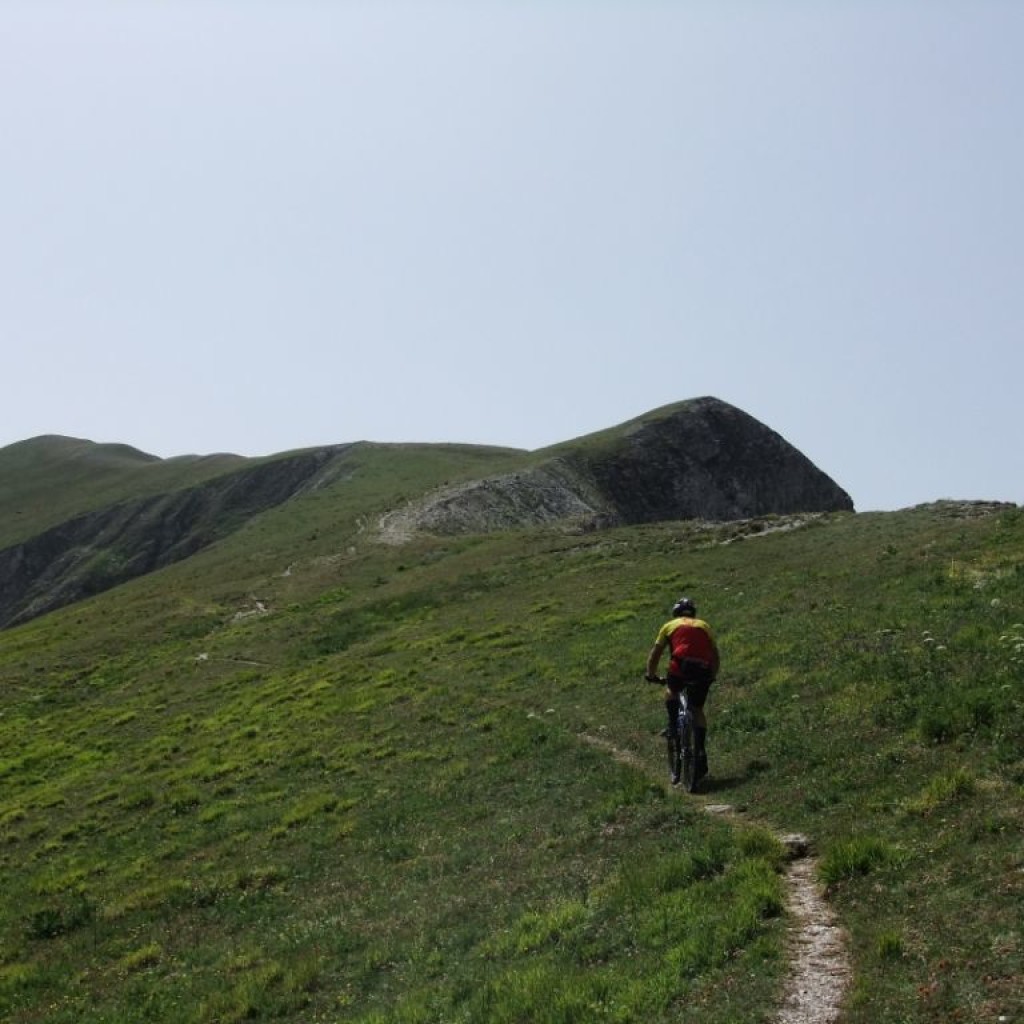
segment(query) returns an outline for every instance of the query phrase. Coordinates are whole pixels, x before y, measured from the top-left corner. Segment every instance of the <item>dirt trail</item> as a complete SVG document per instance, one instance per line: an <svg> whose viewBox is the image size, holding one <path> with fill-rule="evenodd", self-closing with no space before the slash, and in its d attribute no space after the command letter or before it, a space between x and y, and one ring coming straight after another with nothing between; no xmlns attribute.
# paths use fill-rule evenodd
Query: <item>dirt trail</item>
<svg viewBox="0 0 1024 1024"><path fill-rule="evenodd" d="M839 1019L842 1001L849 984L851 972L845 937L835 920L832 910L822 896L815 878L816 861L813 857L805 856L798 860L791 861L788 876L790 887L789 907L791 920L790 937L791 956L789 973L783 1003L777 1019L778 1024L831 1024Z"/></svg>
<svg viewBox="0 0 1024 1024"><path fill-rule="evenodd" d="M789 853L787 870L790 962L788 975L779 1011L775 1018L776 1024L835 1024L839 1019L842 1003L850 982L851 968L846 938L817 882L817 862L809 838L798 834L777 834ZM641 759L595 736L583 734L580 739L603 750L619 761L647 773L650 769ZM708 803L697 796L687 798L698 801L706 812L740 820L741 816L731 805ZM742 821L754 821L743 815Z"/></svg>

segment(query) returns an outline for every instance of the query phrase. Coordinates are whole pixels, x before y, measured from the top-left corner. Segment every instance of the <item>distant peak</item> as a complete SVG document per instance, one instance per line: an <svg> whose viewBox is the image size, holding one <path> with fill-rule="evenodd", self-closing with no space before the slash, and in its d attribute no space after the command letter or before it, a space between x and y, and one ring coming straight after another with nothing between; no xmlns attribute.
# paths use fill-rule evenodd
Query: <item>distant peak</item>
<svg viewBox="0 0 1024 1024"><path fill-rule="evenodd" d="M58 459L82 459L109 462L144 464L160 461L159 457L142 451L129 445L116 443L99 443L86 439L54 434L45 434L12 444L1 450L15 454L20 453L29 453L36 457Z"/></svg>

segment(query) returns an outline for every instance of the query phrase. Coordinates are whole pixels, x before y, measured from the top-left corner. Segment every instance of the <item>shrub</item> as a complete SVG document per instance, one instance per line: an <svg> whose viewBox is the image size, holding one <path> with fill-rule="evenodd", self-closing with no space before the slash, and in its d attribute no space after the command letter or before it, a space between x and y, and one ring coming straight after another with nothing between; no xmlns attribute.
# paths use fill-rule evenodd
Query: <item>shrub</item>
<svg viewBox="0 0 1024 1024"><path fill-rule="evenodd" d="M903 955L904 949L902 938L893 932L884 932L878 936L876 943L876 954L879 959L885 961L899 960Z"/></svg>
<svg viewBox="0 0 1024 1024"><path fill-rule="evenodd" d="M820 870L821 877L826 885L833 885L841 881L869 874L873 871L896 861L898 857L895 848L883 840L873 837L859 837L835 843L822 859Z"/></svg>
<svg viewBox="0 0 1024 1024"><path fill-rule="evenodd" d="M35 940L46 940L70 933L90 923L95 917L95 906L83 895L79 895L69 902L41 908L31 913L26 922L25 933L28 938Z"/></svg>
<svg viewBox="0 0 1024 1024"><path fill-rule="evenodd" d="M920 737L926 742L934 744L942 744L950 741L960 731L957 724L955 711L953 708L936 705L929 705L919 716L917 726Z"/></svg>

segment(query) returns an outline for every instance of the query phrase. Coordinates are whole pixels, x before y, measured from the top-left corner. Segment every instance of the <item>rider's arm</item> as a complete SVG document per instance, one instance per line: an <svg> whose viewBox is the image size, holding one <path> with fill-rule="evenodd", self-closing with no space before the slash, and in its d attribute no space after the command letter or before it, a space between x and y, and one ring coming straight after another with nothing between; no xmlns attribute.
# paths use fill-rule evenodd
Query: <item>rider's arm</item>
<svg viewBox="0 0 1024 1024"><path fill-rule="evenodd" d="M646 670L647 677L656 677L661 657L666 645L666 641L659 639L652 648L648 656Z"/></svg>

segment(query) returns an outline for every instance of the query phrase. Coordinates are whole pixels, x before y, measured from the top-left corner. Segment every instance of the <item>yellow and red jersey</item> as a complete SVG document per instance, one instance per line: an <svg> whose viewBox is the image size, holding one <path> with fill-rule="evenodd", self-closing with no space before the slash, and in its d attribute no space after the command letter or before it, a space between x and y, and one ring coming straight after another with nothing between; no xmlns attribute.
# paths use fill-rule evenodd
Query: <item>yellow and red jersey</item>
<svg viewBox="0 0 1024 1024"><path fill-rule="evenodd" d="M701 619L686 617L678 617L667 622L661 627L656 640L656 645L667 646L671 656L670 672L678 674L681 662L685 659L701 662L708 666L715 675L719 667L719 656L716 643L709 625Z"/></svg>

